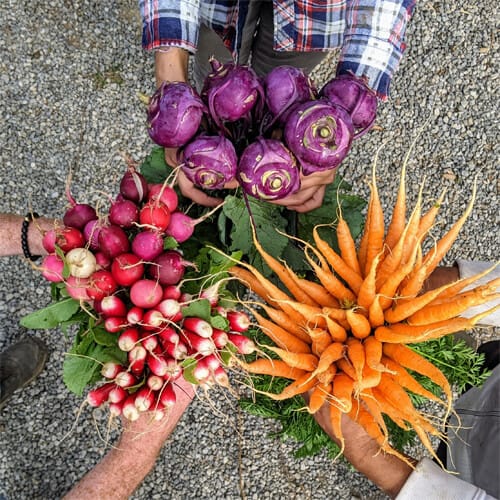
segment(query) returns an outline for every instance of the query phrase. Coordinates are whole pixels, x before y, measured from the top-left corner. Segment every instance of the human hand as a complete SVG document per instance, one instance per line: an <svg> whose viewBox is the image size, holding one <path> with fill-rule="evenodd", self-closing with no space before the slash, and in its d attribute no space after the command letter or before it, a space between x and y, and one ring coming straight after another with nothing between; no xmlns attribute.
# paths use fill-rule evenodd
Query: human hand
<svg viewBox="0 0 500 500"><path fill-rule="evenodd" d="M301 189L296 193L279 200L270 201L275 204L285 206L290 210L294 210L300 213L305 213L320 207L322 204L327 186L333 182L336 174L336 169L329 170L318 172L305 176L301 176Z"/></svg>

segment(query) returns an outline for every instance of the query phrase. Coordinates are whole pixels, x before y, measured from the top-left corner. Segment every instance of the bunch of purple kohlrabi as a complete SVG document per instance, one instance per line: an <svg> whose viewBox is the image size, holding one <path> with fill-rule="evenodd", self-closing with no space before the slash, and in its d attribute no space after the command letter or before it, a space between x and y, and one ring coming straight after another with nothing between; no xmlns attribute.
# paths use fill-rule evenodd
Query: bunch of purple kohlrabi
<svg viewBox="0 0 500 500"><path fill-rule="evenodd" d="M200 95L186 83L164 83L156 92L150 101L148 117L150 135L156 143L165 147L179 148L178 157L181 169L191 182L205 190L222 189L229 182L236 179L245 193L263 200L279 200L298 192L301 186L300 177L336 168L348 154L353 140L363 135L373 126L377 109L377 98L362 80L350 75L342 75L331 80L318 93L313 81L300 69L290 66L279 66L260 79L250 67L229 62L223 64L212 58L211 71L205 80Z"/></svg>

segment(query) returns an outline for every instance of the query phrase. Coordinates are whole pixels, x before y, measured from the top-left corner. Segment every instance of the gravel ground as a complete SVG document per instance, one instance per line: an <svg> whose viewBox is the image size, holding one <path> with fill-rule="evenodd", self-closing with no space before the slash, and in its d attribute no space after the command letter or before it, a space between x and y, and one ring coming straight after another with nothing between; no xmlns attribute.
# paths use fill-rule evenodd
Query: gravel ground
<svg viewBox="0 0 500 500"><path fill-rule="evenodd" d="M105 2L52 0L35 2L7 0L0 3L0 99L3 104L0 131L0 210L25 213L30 205L39 213L57 217L64 211L64 181L71 168L75 197L93 202L100 196L99 191L115 192L124 165L119 153L126 151L139 160L151 149L144 124L144 110L137 97L138 92L151 93L154 83L151 57L140 49L140 26L135 0ZM393 203L402 159L417 131L426 124L408 165L408 181L411 201L425 175L425 198L431 202L445 186L448 190L440 231L460 215L468 200L477 173L478 193L473 214L447 259L449 263L457 256L476 259L497 259L499 238L497 201L498 185L498 46L495 28L497 13L494 1L474 0L462 8L440 2L420 1L408 34L408 50L392 87L392 98L380 107L377 130L357 142L340 170L359 195L367 195L366 179L377 147L384 142L378 169L380 194L389 206ZM384 498L368 481L342 463L334 465L324 456L299 460L290 457L295 445L267 439L273 424L239 413L234 400L222 393L213 395L211 404L196 400L186 413L150 475L134 495L133 499L242 498L298 498L371 499ZM61 497L107 451L101 435L107 431L104 415L93 416L86 408L77 420L81 400L68 393L61 380L62 360L71 343L60 331L31 332L51 346L50 361L36 382L15 395L0 415L0 495L8 499L53 499ZM19 318L49 302L48 285L18 257L0 260L0 349L24 335L18 325ZM334 66L324 63L317 71L318 82L326 80Z"/></svg>

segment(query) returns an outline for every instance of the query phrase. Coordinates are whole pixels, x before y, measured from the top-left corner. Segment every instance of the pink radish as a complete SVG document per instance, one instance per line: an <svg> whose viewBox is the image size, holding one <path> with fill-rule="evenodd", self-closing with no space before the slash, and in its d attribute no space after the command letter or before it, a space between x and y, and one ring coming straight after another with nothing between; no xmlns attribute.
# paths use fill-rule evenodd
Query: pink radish
<svg viewBox="0 0 500 500"><path fill-rule="evenodd" d="M133 284L130 289L130 299L135 306L146 308L151 308L157 305L161 301L163 293L162 287L155 281L146 279L141 279Z"/></svg>
<svg viewBox="0 0 500 500"><path fill-rule="evenodd" d="M139 341L140 337L139 329L131 327L133 328L128 328L123 331L120 335L118 339L118 345L121 350L127 352L131 351L136 345Z"/></svg>
<svg viewBox="0 0 500 500"><path fill-rule="evenodd" d="M56 254L51 254L44 257L41 266L41 271L44 278L51 282L59 282L63 281L63 275L64 263L60 257Z"/></svg>
<svg viewBox="0 0 500 500"><path fill-rule="evenodd" d="M90 298L96 300L102 300L103 298L112 294L117 290L117 284L112 275L111 271L101 270L97 270L90 276L89 285L87 292Z"/></svg>
<svg viewBox="0 0 500 500"><path fill-rule="evenodd" d="M229 324L231 330L239 333L247 331L251 324L250 319L246 313L239 311L231 310L233 311L228 311L226 316L228 320Z"/></svg>
<svg viewBox="0 0 500 500"><path fill-rule="evenodd" d="M168 286L164 286L163 293L163 299L171 299L178 300L180 297L182 292L181 291L180 287L177 285L166 285Z"/></svg>
<svg viewBox="0 0 500 500"><path fill-rule="evenodd" d="M170 212L175 211L178 205L178 198L177 194L173 188L166 184L152 184L148 186L148 200L159 200L166 205Z"/></svg>
<svg viewBox="0 0 500 500"><path fill-rule="evenodd" d="M141 278L144 273L144 266L139 257L132 253L123 253L113 259L111 266L111 271L115 280L119 285L126 286L130 286Z"/></svg>
<svg viewBox="0 0 500 500"><path fill-rule="evenodd" d="M89 301L90 299L87 293L87 289L89 281L88 278L78 278L73 276L69 276L65 282L65 286L68 293L71 297L77 300Z"/></svg>
<svg viewBox="0 0 500 500"><path fill-rule="evenodd" d="M115 386L115 384L110 382L90 391L87 396L87 401L90 405L94 407L98 407L107 401L111 391Z"/></svg>
<svg viewBox="0 0 500 500"><path fill-rule="evenodd" d="M211 325L206 321L200 318L194 317L185 317L183 323L183 327L195 333L201 337L207 338L211 337L213 333L213 329Z"/></svg>
<svg viewBox="0 0 500 500"><path fill-rule="evenodd" d="M99 269L103 269L107 270L109 269L111 265L111 261L110 257L101 252L97 252L93 255L95 255L97 267Z"/></svg>
<svg viewBox="0 0 500 500"><path fill-rule="evenodd" d="M127 235L123 229L116 225L109 225L101 228L98 235L99 248L102 252L111 258L116 257L122 253L128 252L130 245Z"/></svg>
<svg viewBox="0 0 500 500"><path fill-rule="evenodd" d="M152 261L163 252L163 244L164 246L163 238L159 232L145 230L138 233L132 241L132 252L145 261Z"/></svg>
<svg viewBox="0 0 500 500"><path fill-rule="evenodd" d="M125 317L127 313L127 307L124 301L116 295L110 295L102 299L100 303L101 311L104 316L108 316Z"/></svg>
<svg viewBox="0 0 500 500"><path fill-rule="evenodd" d="M220 205L205 214L201 217L197 219L192 218L180 211L175 211L171 213L170 222L165 232L167 236L171 236L179 243L183 243L192 237L196 225L202 222L211 216L220 208Z"/></svg>
<svg viewBox="0 0 500 500"><path fill-rule="evenodd" d="M139 208L133 201L125 199L115 201L111 206L109 213L109 221L113 224L119 226L123 228L129 228L133 227L135 223L139 222Z"/></svg>

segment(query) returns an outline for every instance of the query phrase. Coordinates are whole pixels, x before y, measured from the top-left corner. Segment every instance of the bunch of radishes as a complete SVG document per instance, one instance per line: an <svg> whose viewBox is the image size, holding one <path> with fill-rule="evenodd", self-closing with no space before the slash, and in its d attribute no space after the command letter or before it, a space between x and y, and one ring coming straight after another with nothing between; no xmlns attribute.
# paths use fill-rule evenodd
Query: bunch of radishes
<svg viewBox="0 0 500 500"><path fill-rule="evenodd" d="M87 400L94 408L108 401L111 414L135 420L145 411L152 411L155 419L161 419L175 402L174 382L189 369L190 381L209 386L215 384L228 385L228 377L220 352L231 347L240 353L249 354L256 348L252 341L242 334L249 328L249 318L244 312L223 308L219 302L219 282L191 295L183 291L183 279L186 267L193 264L185 261L178 245L190 238L197 222L178 209L178 200L175 190L167 183L150 185L131 163L120 184L120 194L112 201L107 215L98 214L90 205L76 203L67 188L67 196L71 206L63 216L63 224L44 234L43 243L48 253L41 264L43 277L53 282L61 282L69 295L82 302L84 309L93 309L104 328L116 341L116 345L127 354L128 363L124 365L112 362L103 363L101 372L104 382L89 392ZM206 319L194 316L188 306L200 300L208 301L211 313ZM226 325L224 329L212 326Z"/></svg>

